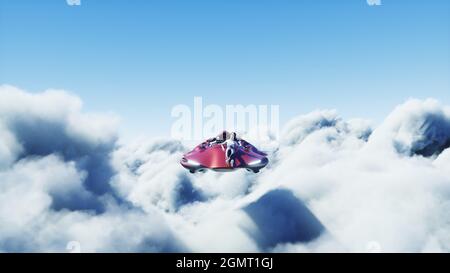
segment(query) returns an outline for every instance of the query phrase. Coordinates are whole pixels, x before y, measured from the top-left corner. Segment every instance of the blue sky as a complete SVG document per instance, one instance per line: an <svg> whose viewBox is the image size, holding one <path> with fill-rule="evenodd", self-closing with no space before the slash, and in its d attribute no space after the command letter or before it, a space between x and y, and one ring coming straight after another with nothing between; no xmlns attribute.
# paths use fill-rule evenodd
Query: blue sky
<svg viewBox="0 0 450 273"><path fill-rule="evenodd" d="M10 84L35 92L50 88L68 89L82 98L88 111L113 111L123 118L122 129L130 134L169 135L172 120L169 110L178 103L192 105L194 96L203 96L205 104L280 104L281 122L297 115L319 108L336 108L344 118L362 117L379 121L397 105L410 97L424 98L433 97L450 105L450 0L382 0L382 6L368 6L365 0L188 0L132 0L81 0L81 6L68 6L65 0L38 1L34 0L0 0L0 84Z"/></svg>

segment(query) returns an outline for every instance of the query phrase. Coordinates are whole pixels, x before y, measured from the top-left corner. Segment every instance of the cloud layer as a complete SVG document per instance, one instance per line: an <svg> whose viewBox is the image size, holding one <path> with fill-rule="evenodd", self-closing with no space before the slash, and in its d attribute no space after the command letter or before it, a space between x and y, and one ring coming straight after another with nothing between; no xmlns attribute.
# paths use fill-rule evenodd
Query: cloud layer
<svg viewBox="0 0 450 273"><path fill-rule="evenodd" d="M83 252L168 252L187 251L198 252L221 251L251 252L268 251L283 252L372 251L375 244L377 251L412 252L449 252L450 245L450 167L450 108L434 100L410 100L400 105L376 128L364 119L342 120L335 111L316 111L293 119L285 126L278 142L269 137L256 142L262 147L269 147L271 164L259 174L245 172L190 174L179 165L179 158L190 148L176 140L154 139L118 145L116 132L117 116L83 113L80 99L64 91L50 90L33 94L11 86L0 86L0 252L66 251L71 242L78 243Z"/></svg>

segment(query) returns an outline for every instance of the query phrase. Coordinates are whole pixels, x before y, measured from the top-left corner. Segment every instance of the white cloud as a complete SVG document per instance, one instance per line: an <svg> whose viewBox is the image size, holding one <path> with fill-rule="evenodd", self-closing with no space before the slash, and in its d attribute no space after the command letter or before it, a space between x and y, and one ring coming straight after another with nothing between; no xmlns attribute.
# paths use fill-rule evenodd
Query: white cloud
<svg viewBox="0 0 450 273"><path fill-rule="evenodd" d="M0 147L0 170L4 168L6 168L12 164L17 157L18 154L22 152L22 149L20 145L15 138L13 134L4 128L4 126L0 120L0 140L1 138Z"/></svg>
<svg viewBox="0 0 450 273"><path fill-rule="evenodd" d="M447 170L442 162L447 159L447 149L436 160L415 155L420 150L427 149L433 151L425 155L438 153L450 139L447 128L450 124L448 109L431 100L421 101L411 100L396 108L390 116L373 132L367 143L356 134L340 129L342 124L337 123L333 126L312 132L294 147L281 149L283 159L264 180L267 184L273 181L281 181L309 203L312 210L322 221L331 233L351 251L365 251L367 243L373 241L378 242L384 251L421 251L425 249L431 237L440 249L448 251L450 247L449 217L444 213L449 204L450 181Z"/></svg>
<svg viewBox="0 0 450 273"><path fill-rule="evenodd" d="M442 106L438 101L431 99L423 101L412 99L399 106L392 112L375 132L372 137L372 142L378 145L386 145L385 149L393 148L399 153L408 155L417 154L428 156L439 153L450 145L450 107Z"/></svg>
<svg viewBox="0 0 450 273"><path fill-rule="evenodd" d="M10 86L0 86L0 223L0 251L65 251L68 241L80 242L81 251L163 251L226 252L285 251L290 252L371 251L374 244L382 251L420 252L450 251L450 219L447 212L450 207L450 149L445 149L450 143L450 109L433 100L410 100L399 106L376 129L364 119L342 120L334 111L318 111L295 118L285 126L279 143L269 136L256 145L269 151L270 165L258 174L244 172L191 174L180 166L179 159L187 149L186 145L174 140L155 139L117 145L115 126L117 117L83 112L80 99L63 91L48 91L32 94ZM244 136L252 141L252 132Z"/></svg>

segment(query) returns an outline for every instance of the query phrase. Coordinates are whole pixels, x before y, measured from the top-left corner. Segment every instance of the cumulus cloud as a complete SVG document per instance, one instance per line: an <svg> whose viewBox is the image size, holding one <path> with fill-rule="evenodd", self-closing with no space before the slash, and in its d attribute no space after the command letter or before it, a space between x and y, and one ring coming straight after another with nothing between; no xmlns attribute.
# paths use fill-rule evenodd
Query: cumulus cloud
<svg viewBox="0 0 450 273"><path fill-rule="evenodd" d="M9 142L13 141L16 145L9 145L9 160L2 163L4 165L13 160L33 156L44 156L52 154L59 154L64 160L76 162L77 167L86 171L85 187L99 195L105 193L109 190L109 180L112 174L109 162L109 155L114 146L116 138L115 131L117 118L93 114L85 114L80 111L82 105L80 99L63 91L49 90L39 94L31 94L10 86L2 86L0 90L0 122L4 126L7 142L9 133Z"/></svg>
<svg viewBox="0 0 450 273"><path fill-rule="evenodd" d="M182 206L194 202L204 200L203 193L193 185L189 175L182 169L180 169L178 163L185 149L179 141L154 140L149 142L137 143L119 149L115 154L114 161L116 167L119 171L118 175L112 180L114 184L124 198L130 201L134 204L144 209L151 209L154 205L165 211L176 211Z"/></svg>
<svg viewBox="0 0 450 273"><path fill-rule="evenodd" d="M175 252L179 251L210 252L322 252L371 251L375 244L380 251L419 252L447 252L450 248L450 220L447 212L450 207L450 109L434 100L410 100L400 105L376 128L365 119L342 120L336 110L321 110L297 117L286 124L278 141L268 133L266 138L255 138L250 131L245 137L269 152L270 164L258 174L246 172L190 174L180 166L179 161L183 153L189 150L189 145L170 139L154 139L118 144L116 130L117 116L83 112L81 99L65 91L49 90L39 93L30 93L11 86L0 86L0 223L0 251L66 251L67 244L72 241L79 243L82 251L113 252Z"/></svg>
<svg viewBox="0 0 450 273"><path fill-rule="evenodd" d="M129 206L127 199L121 199L112 185L111 179L116 173L110 159L116 148L116 117L83 113L81 102L78 98L64 91L49 90L41 93L32 94L10 86L0 86L0 171L0 251L65 251L66 244L71 241L79 241L85 251L177 251L184 247L177 241L158 210L148 210L144 213L141 209ZM139 232L130 237L130 230Z"/></svg>
<svg viewBox="0 0 450 273"><path fill-rule="evenodd" d="M332 126L325 126L319 130L313 130L299 141L297 135L292 136L294 145L280 148L283 160L263 179L266 184L276 180L286 184L303 200L308 203L311 209L338 241L343 243L348 251L365 251L370 242L377 242L384 251L424 251L431 241L437 251L448 251L450 245L448 224L449 218L443 214L448 207L450 184L447 168L442 162L446 160L448 136L449 117L447 108L432 100L421 101L410 100L395 109L380 126L374 129L367 139L355 131L341 129L348 127L341 121L334 122ZM328 115L321 115L325 121L321 124L330 124ZM315 128L321 122L313 122ZM439 155L436 159L430 155ZM362 130L368 132L372 130Z"/></svg>
<svg viewBox="0 0 450 273"><path fill-rule="evenodd" d="M426 156L430 156L437 155L450 146L450 107L444 107L437 101L432 99L428 99L424 101L416 100L411 100L397 107L386 119L377 131L373 138L373 142L382 143L395 148L396 152L407 155L411 155L416 154Z"/></svg>

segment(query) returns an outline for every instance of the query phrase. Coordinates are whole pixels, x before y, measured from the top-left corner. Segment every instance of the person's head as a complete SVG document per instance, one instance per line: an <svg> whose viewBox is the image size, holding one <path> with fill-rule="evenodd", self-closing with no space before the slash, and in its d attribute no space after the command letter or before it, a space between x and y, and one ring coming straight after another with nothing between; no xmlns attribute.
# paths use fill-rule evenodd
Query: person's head
<svg viewBox="0 0 450 273"><path fill-rule="evenodd" d="M227 139L227 132L225 129L222 133L222 139L225 140Z"/></svg>
<svg viewBox="0 0 450 273"><path fill-rule="evenodd" d="M234 132L231 133L231 138L230 136L231 140L236 141L237 139L236 133Z"/></svg>

